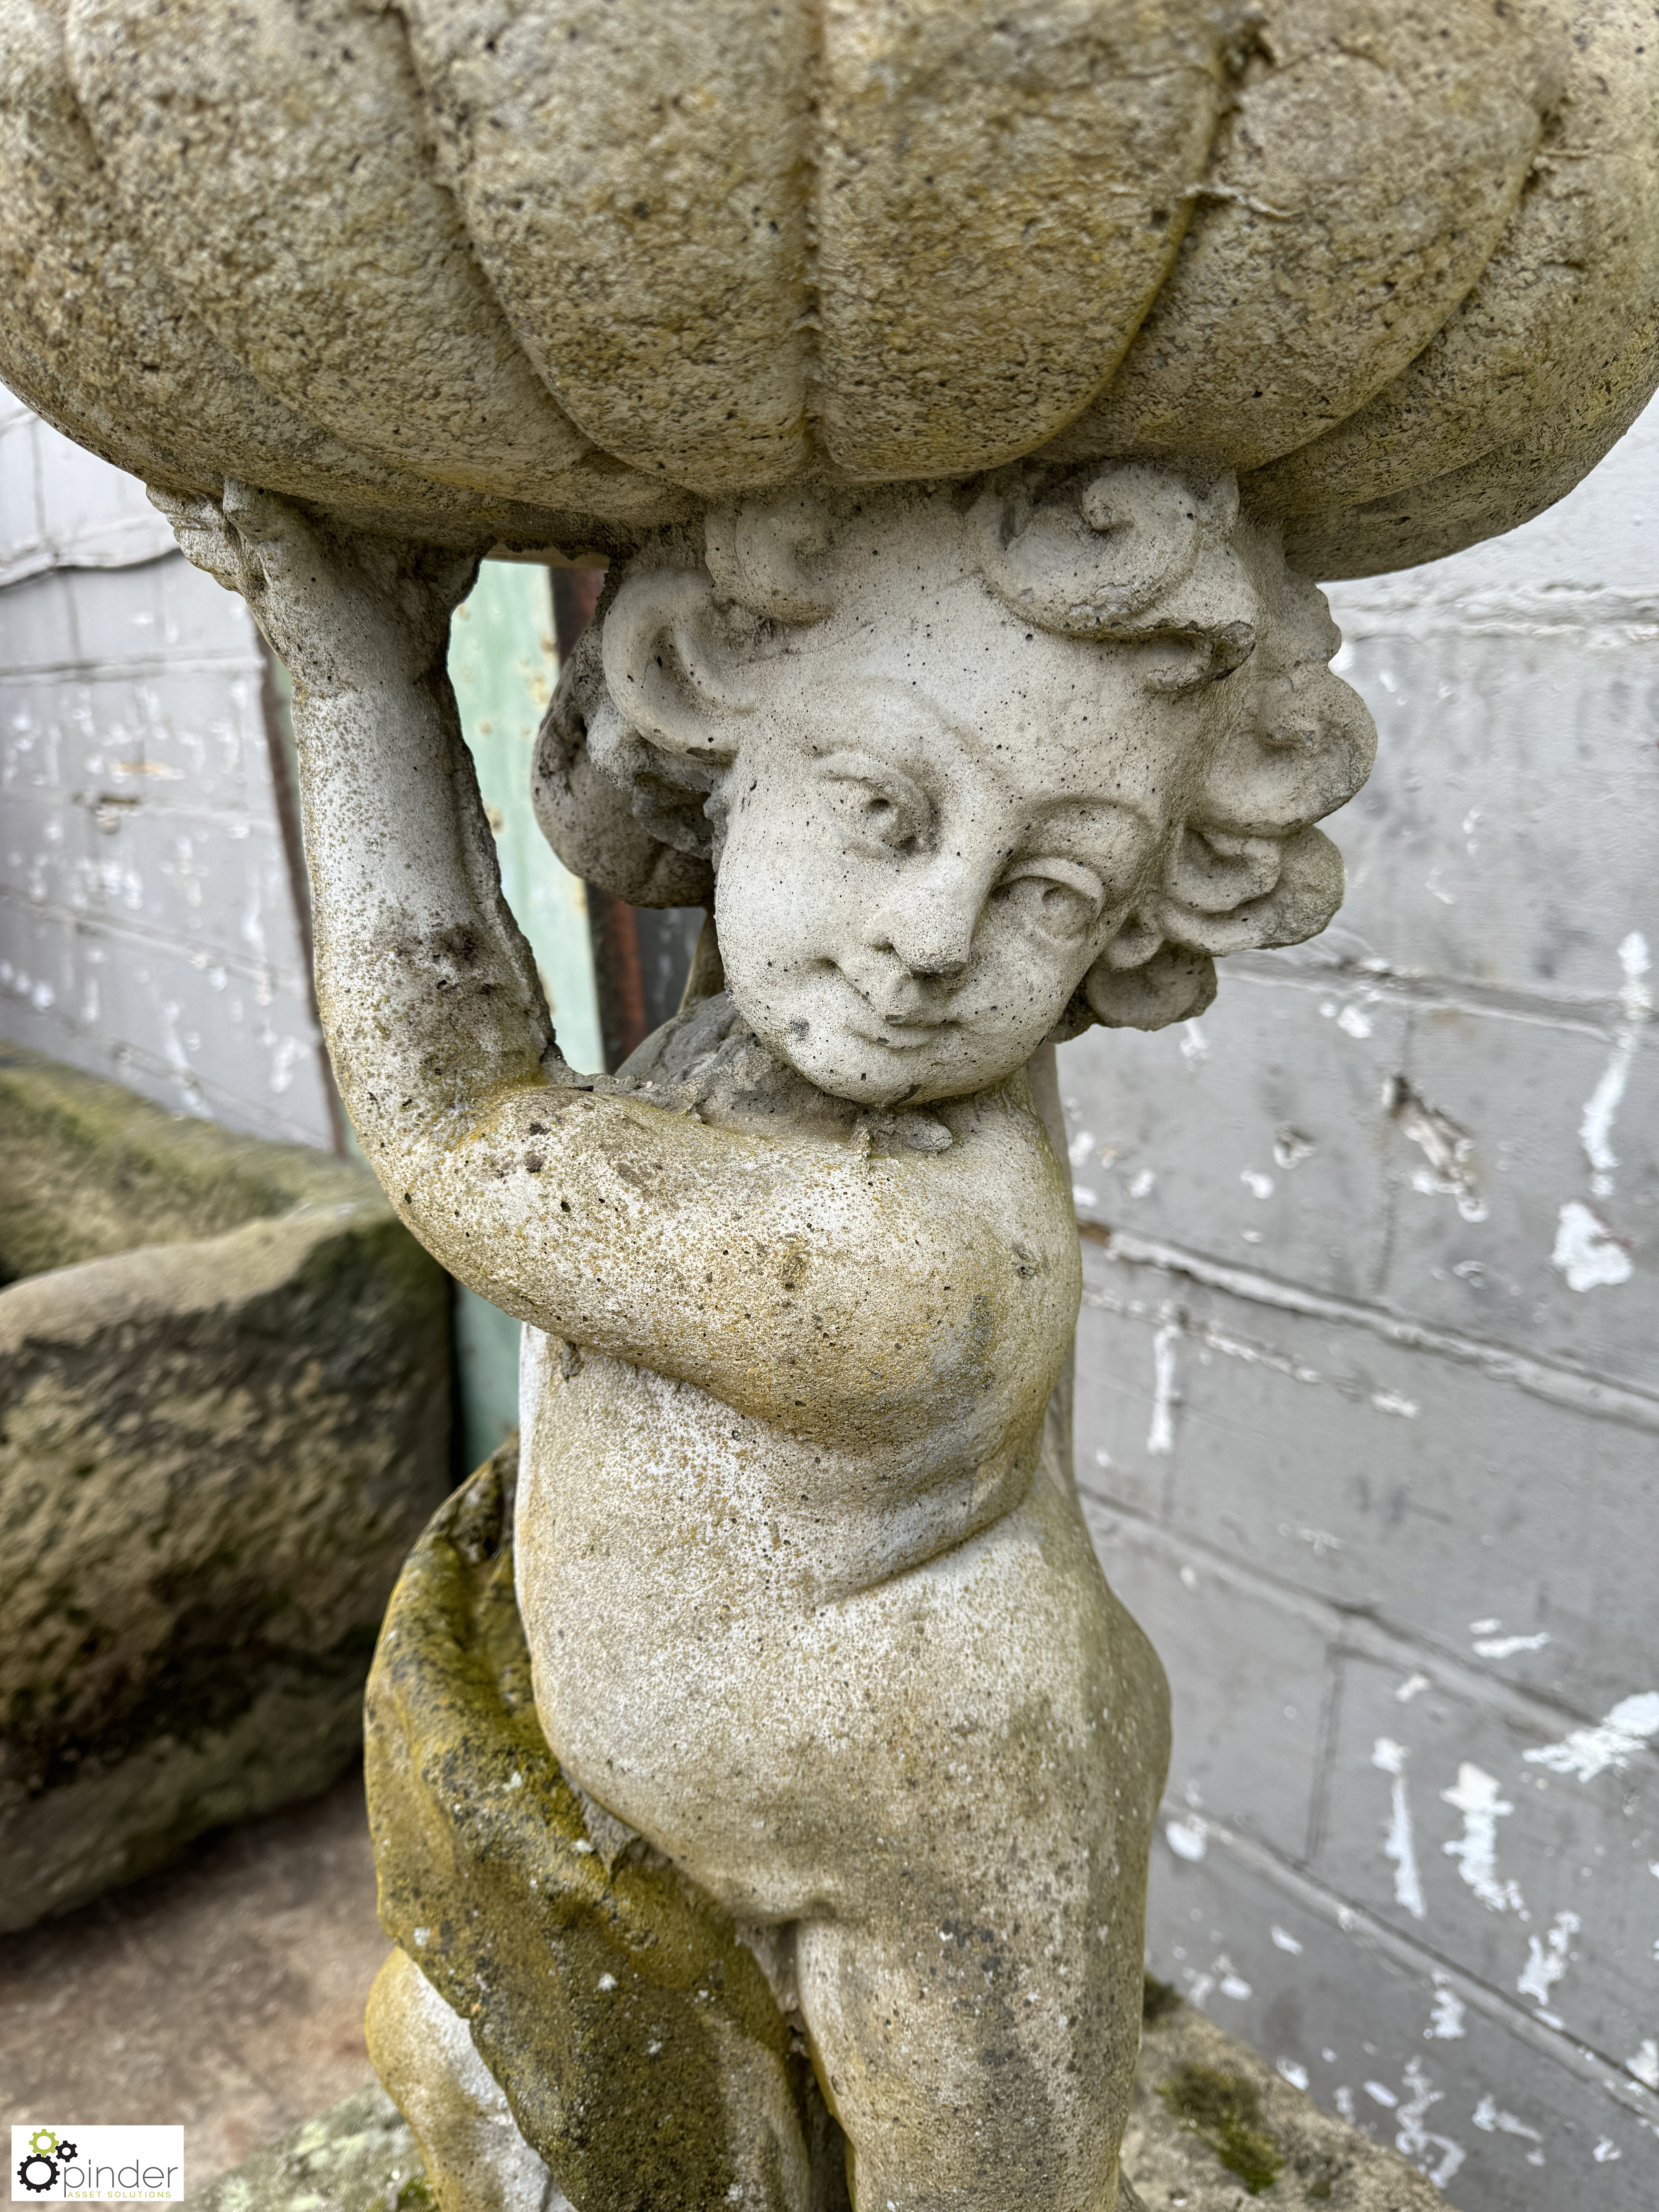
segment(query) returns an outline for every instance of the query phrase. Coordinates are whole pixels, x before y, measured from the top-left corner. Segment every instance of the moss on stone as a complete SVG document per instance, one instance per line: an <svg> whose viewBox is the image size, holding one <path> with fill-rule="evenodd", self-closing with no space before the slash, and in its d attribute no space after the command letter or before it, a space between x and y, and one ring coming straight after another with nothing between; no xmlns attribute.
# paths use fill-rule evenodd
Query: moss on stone
<svg viewBox="0 0 1659 2212"><path fill-rule="evenodd" d="M757 1963L724 1912L667 1862L636 1839L608 1865L536 1720L528 1652L514 1593L511 1517L517 1446L508 1443L438 1511L410 1558L387 1612L367 1705L366 1767L383 1925L471 2030L475 2047L503 2090L520 2130L582 2212L707 2212L734 2188L727 2085L756 2066L781 2071L809 2142L817 2134L810 2069Z"/></svg>
<svg viewBox="0 0 1659 2212"><path fill-rule="evenodd" d="M356 1747L362 1688L385 1599L407 1550L448 1482L448 1285L363 1169L331 1157L225 1133L33 1054L0 1047L0 1249L21 1278L0 1287L0 1929L17 1929L148 1871L195 1834L325 1787Z"/></svg>
<svg viewBox="0 0 1659 2212"><path fill-rule="evenodd" d="M1145 2027L1152 2027L1172 2014L1183 2003L1179 1993L1171 1984L1146 1972L1143 1978L1142 2022Z"/></svg>
<svg viewBox="0 0 1659 2212"><path fill-rule="evenodd" d="M379 2086L361 2090L323 2114L304 2124L189 2195L185 2201L189 2212L432 2212L435 2203L417 2146L406 2124Z"/></svg>
<svg viewBox="0 0 1659 2212"><path fill-rule="evenodd" d="M1212 2147L1224 2166L1239 2179L1249 2195L1258 2195L1272 2186L1284 2167L1284 2153L1267 2125L1258 2090L1244 2074L1188 2062L1158 2090L1176 2120L1197 2133Z"/></svg>
<svg viewBox="0 0 1659 2212"><path fill-rule="evenodd" d="M128 1091L9 1043L0 1046L0 1129L9 1164L0 1184L0 1283L149 1244L193 1241L310 1205L360 1200L364 1182L361 1170L325 1153L232 1133L204 1121L162 1109Z"/></svg>

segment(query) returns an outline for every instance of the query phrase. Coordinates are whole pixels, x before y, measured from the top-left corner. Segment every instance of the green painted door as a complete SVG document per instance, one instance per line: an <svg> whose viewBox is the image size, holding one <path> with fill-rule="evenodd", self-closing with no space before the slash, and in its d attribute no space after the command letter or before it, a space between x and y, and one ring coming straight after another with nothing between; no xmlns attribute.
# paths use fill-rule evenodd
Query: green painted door
<svg viewBox="0 0 1659 2212"><path fill-rule="evenodd" d="M531 804L530 776L536 733L558 673L548 572L532 564L485 562L471 595L453 619L448 666L498 852L505 896L535 955L562 1052L575 1068L595 1073L604 1065L584 886L564 870L538 830ZM458 1285L455 1314L459 1417L465 1466L475 1468L516 1425L520 1324L476 1294Z"/></svg>

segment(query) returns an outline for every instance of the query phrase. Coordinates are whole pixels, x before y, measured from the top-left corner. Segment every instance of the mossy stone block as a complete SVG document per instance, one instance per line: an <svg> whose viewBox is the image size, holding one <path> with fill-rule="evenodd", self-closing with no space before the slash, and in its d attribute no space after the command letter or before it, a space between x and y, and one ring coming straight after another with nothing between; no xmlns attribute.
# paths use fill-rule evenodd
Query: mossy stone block
<svg viewBox="0 0 1659 2212"><path fill-rule="evenodd" d="M0 1049L0 1132L9 1164L0 1194L0 1249L12 1278L0 1291L0 1929L17 1929L148 1871L198 1832L320 1790L351 1759L360 1741L362 1690L381 1613L404 1555L447 1486L449 1449L448 1284L361 1169L325 1155L227 1134L31 1054Z"/></svg>

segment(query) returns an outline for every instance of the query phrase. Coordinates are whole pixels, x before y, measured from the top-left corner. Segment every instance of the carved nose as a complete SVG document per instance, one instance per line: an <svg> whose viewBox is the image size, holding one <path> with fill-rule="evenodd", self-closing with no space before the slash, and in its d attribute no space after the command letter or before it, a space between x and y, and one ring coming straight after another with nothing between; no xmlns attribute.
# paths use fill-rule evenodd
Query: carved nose
<svg viewBox="0 0 1659 2212"><path fill-rule="evenodd" d="M905 979L919 982L950 982L968 971L969 947L965 936L949 936L939 929L893 929L876 933L876 951L891 954L905 972Z"/></svg>
<svg viewBox="0 0 1659 2212"><path fill-rule="evenodd" d="M967 970L971 950L972 918L958 919L945 910L941 909L900 915L890 912L878 917L871 933L874 949L892 954L911 979L947 981L959 977Z"/></svg>
<svg viewBox="0 0 1659 2212"><path fill-rule="evenodd" d="M964 973L969 963L965 952L959 954L934 948L918 951L909 955L901 955L908 971L915 976L951 981Z"/></svg>

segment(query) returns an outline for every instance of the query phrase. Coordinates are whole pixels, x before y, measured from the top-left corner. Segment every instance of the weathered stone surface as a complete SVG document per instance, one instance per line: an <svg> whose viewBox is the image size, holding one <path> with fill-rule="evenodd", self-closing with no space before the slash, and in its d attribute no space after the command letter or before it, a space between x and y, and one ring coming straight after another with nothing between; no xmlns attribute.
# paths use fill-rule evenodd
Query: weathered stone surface
<svg viewBox="0 0 1659 2212"><path fill-rule="evenodd" d="M1310 574L1363 574L1430 556L1507 527L1568 489L1626 427L1659 375L1659 179L1651 159L1659 65L1642 0L1269 0L1261 8L1050 0L1012 15L986 4L629 0L573 6L262 0L230 17L201 0L6 0L0 10L0 182L9 211L0 368L47 419L174 491L216 491L227 474L428 538L613 547L701 497L809 480L969 475L1046 446L1063 459L1182 457L1249 472L1246 500L1278 521Z"/></svg>
<svg viewBox="0 0 1659 2212"><path fill-rule="evenodd" d="M226 1135L25 1052L0 1052L0 1121L9 1159L0 1197L0 1252L11 1280L0 1293L0 1599L8 1623L0 1674L0 1924L15 1929L143 1872L202 1829L320 1789L354 1753L362 1684L380 1610L404 1551L445 1486L447 1468L447 1285L359 1170L325 1156Z"/></svg>
<svg viewBox="0 0 1659 2212"><path fill-rule="evenodd" d="M453 200L427 156L406 34L398 16L343 1L298 13L280 0L226 13L210 0L82 0L68 18L67 59L82 112L121 207L193 308L266 389L303 393L307 412L390 464L488 497L611 511L623 521L658 504L654 486L593 452L526 362L469 247Z"/></svg>
<svg viewBox="0 0 1659 2212"><path fill-rule="evenodd" d="M388 1610L367 1702L367 1778L382 1923L443 2002L439 2013L471 2024L473 2045L500 2085L523 2139L589 2212L696 2212L731 2198L757 2206L779 2204L777 2169L799 2164L824 2117L804 2052L731 1917L656 1851L581 1797L547 1747L532 1697L531 1660L514 1593L513 1515L519 1448L512 1440L444 1507L411 1553ZM474 2167L477 2157L452 2148L465 2118L432 2061L430 2022L378 1984L368 2023L377 2069L422 2128L435 2171ZM478 2202L475 2187L440 2195L453 2203Z"/></svg>
<svg viewBox="0 0 1659 2212"><path fill-rule="evenodd" d="M1361 576L1433 559L1535 516L1589 472L1636 418L1659 365L1659 171L1651 156L1659 127L1659 75L1646 0L1570 0L1528 19L1539 27L1547 14L1562 73L1541 106L1524 190L1484 272L1405 370L1338 427L1285 454L1251 482L1250 496L1267 513L1284 518L1292 557L1312 574ZM1504 21L1487 15L1486 36Z"/></svg>
<svg viewBox="0 0 1659 2212"><path fill-rule="evenodd" d="M1149 1979L1145 2029L1124 2154L1119 2212L1237 2212L1251 2200L1287 2212L1445 2212L1447 2202L1401 2156L1318 2108L1240 2042ZM348 2100L186 2199L189 2212L413 2212L434 2202L418 2144L383 2091L370 2089ZM543 2200L542 2212L567 2212L566 2201L554 2185Z"/></svg>
<svg viewBox="0 0 1659 2212"><path fill-rule="evenodd" d="M0 366L9 384L61 431L153 483L205 490L235 471L344 511L370 510L384 529L418 528L429 537L502 527L546 531L550 519L412 474L328 433L313 416L273 395L209 330L127 226L70 83L62 13L25 0L8 0L0 23L6 66L0 88L0 166L13 218L0 234L0 258L9 307L0 332Z"/></svg>

